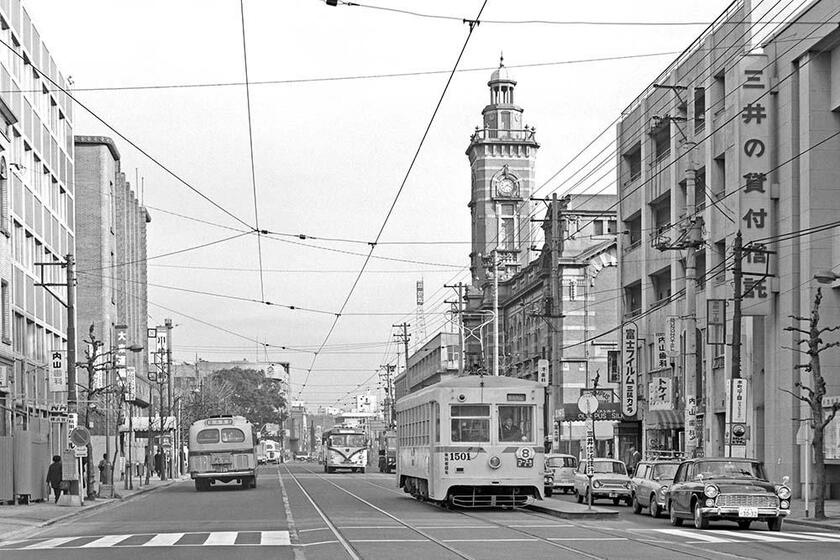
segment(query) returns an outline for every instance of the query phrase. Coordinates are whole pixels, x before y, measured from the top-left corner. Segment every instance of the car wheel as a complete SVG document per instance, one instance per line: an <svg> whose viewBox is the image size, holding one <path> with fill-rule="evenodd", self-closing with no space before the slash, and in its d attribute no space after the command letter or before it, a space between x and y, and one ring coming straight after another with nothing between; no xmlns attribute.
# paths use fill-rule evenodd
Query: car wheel
<svg viewBox="0 0 840 560"><path fill-rule="evenodd" d="M779 517L780 518L775 518L767 520L768 526L768 530L774 532L780 532L783 524L783 518Z"/></svg>
<svg viewBox="0 0 840 560"><path fill-rule="evenodd" d="M683 520L677 516L677 514L671 502L668 503L670 524L675 527L679 527L683 525Z"/></svg>
<svg viewBox="0 0 840 560"><path fill-rule="evenodd" d="M553 489L551 488L546 488L544 493L546 497L551 497L553 493Z"/></svg>
<svg viewBox="0 0 840 560"><path fill-rule="evenodd" d="M624 501L626 506L629 507L631 506L633 501L630 497L624 499Z"/></svg>
<svg viewBox="0 0 840 560"><path fill-rule="evenodd" d="M701 511L701 504L700 500L697 500L694 505L694 525L696 529L704 529L708 528L709 523L708 519L704 517Z"/></svg>
<svg viewBox="0 0 840 560"><path fill-rule="evenodd" d="M658 518L661 514L661 508L656 500L654 495L651 495L650 500L649 512L651 517Z"/></svg>
<svg viewBox="0 0 840 560"><path fill-rule="evenodd" d="M613 505L618 506L620 502L620 498L614 498L612 499Z"/></svg>
<svg viewBox="0 0 840 560"><path fill-rule="evenodd" d="M564 494L568 494L569 490L568 488L563 488L563 492Z"/></svg>
<svg viewBox="0 0 840 560"><path fill-rule="evenodd" d="M582 502L583 504L583 497L575 488L574 493L577 503L581 504Z"/></svg>
<svg viewBox="0 0 840 560"><path fill-rule="evenodd" d="M751 520L741 520L737 522L738 527L743 530L747 530L750 528L751 524Z"/></svg>

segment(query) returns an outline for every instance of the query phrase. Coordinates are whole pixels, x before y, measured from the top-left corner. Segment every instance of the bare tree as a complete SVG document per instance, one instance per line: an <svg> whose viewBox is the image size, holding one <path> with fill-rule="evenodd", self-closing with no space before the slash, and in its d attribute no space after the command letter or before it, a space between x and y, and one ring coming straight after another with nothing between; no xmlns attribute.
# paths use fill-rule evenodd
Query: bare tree
<svg viewBox="0 0 840 560"><path fill-rule="evenodd" d="M828 349L840 346L840 341L826 343L821 339L824 334L840 330L840 326L819 328L819 311L822 298L821 288L818 288L815 295L810 317L789 316L795 321L808 322L808 329L791 326L784 329L808 337L798 340L797 344L806 346L807 350L793 349L810 357L808 363L800 364L794 367L804 370L803 377L809 373L812 380L807 384L800 381L795 383L798 393L784 390L809 406L811 415L808 420L813 435L812 444L814 456L814 473L816 489L814 500L814 518L818 520L825 519L825 468L824 435L825 429L835 417L840 407L840 402L833 403L831 407L823 407L823 398L826 393L826 383L821 371L820 354Z"/></svg>

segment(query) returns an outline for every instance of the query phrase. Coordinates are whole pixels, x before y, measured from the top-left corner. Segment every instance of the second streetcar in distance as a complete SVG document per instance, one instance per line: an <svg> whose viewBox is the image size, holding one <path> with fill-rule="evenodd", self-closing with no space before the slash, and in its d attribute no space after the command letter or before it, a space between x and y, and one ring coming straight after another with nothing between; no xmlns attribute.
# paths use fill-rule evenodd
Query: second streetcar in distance
<svg viewBox="0 0 840 560"><path fill-rule="evenodd" d="M507 377L487 376L466 376L440 382L402 397L396 404L398 444L397 476L399 486L415 497L461 507L522 507L531 499L543 499L544 475L543 419L544 387L536 382Z"/></svg>

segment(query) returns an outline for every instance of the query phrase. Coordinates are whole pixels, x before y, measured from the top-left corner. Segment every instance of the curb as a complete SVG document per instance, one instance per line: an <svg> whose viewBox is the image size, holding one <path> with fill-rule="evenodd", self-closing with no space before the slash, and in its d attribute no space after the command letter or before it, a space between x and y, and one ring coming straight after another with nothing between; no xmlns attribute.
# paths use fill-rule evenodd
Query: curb
<svg viewBox="0 0 840 560"><path fill-rule="evenodd" d="M617 511L600 509L590 511L586 510L573 512L554 509L536 504L529 504L523 508L533 511L550 515L555 517L567 519L609 519L617 517L620 513Z"/></svg>
<svg viewBox="0 0 840 560"><path fill-rule="evenodd" d="M11 540L15 538L19 538L28 532L53 525L80 515L103 509L107 506L115 507L136 497L162 489L181 481L181 479L172 479L156 486L139 489L133 493L125 497L109 499L108 501L102 501L57 517L45 520L36 524L4 535L0 533L0 542Z"/></svg>
<svg viewBox="0 0 840 560"><path fill-rule="evenodd" d="M806 527L823 529L827 529L833 531L840 531L840 524L819 521L815 521L800 519L792 519L788 517L785 519L784 524L791 524Z"/></svg>

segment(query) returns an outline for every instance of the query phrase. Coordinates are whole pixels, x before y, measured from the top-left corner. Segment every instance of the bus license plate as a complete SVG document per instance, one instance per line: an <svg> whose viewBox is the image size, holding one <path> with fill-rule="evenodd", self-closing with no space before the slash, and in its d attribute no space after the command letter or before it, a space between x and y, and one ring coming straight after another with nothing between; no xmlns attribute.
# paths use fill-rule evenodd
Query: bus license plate
<svg viewBox="0 0 840 560"><path fill-rule="evenodd" d="M529 468L534 466L534 462L533 458L523 459L517 458L516 466L518 467L525 468Z"/></svg>
<svg viewBox="0 0 840 560"><path fill-rule="evenodd" d="M738 517L743 518L758 518L758 508L754 507L738 507Z"/></svg>

